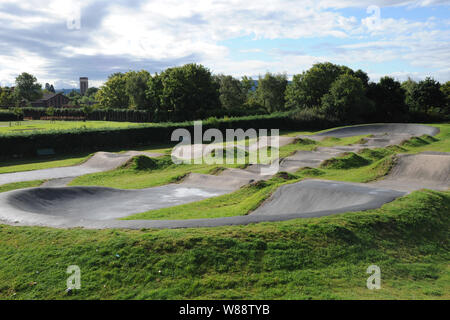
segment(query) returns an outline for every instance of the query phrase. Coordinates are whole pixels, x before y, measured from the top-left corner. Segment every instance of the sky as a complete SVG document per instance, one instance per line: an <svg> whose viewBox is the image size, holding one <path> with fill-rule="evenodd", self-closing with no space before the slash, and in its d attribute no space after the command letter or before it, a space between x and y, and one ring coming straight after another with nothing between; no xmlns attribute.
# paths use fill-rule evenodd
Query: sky
<svg viewBox="0 0 450 320"><path fill-rule="evenodd" d="M366 71L373 82L386 75L401 81L410 77L417 80L430 76L441 82L450 81L450 0L339 0L219 0L215 1L197 0L23 0L0 0L0 86L12 86L16 76L24 71L35 75L40 83L52 83L57 89L78 87L79 76L89 76L90 86L100 86L111 73L145 69L152 73L188 63L199 63L205 65L214 73L230 74L238 78L244 75L256 77L267 72L286 73L289 78L308 69L315 63L328 61Z"/></svg>

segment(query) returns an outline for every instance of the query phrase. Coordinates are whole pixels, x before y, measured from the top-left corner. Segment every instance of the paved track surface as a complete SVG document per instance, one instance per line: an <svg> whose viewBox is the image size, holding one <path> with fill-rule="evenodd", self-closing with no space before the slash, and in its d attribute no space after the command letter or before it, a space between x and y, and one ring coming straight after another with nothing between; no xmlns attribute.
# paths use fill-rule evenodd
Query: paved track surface
<svg viewBox="0 0 450 320"><path fill-rule="evenodd" d="M277 201L282 203L286 200L291 203L278 208L273 206L275 211L271 214L264 214L264 209L250 215L212 219L178 220L115 220L114 218L123 216L123 212L133 213L147 209L176 205L186 199L190 202L221 194L219 189L213 196L210 190L191 189L181 188L174 185L137 191L97 188L75 187L55 189L37 188L11 193L5 197L0 194L0 203L8 202L9 208L3 208L1 214L3 222L16 225L33 225L66 228L80 227L97 229L110 228L127 228L131 229L156 228L213 227L288 220L298 218L313 218L345 212L365 210L377 208L383 204L405 194L397 191L391 190L372 188L362 185L314 180L306 180L290 186L289 191L294 193L297 188L309 192L312 197L301 203L296 203L284 197L280 200L272 200L268 202ZM329 207L322 202L329 196L337 193L357 199L357 204L337 207L330 203ZM167 196L167 191L180 194ZM318 198L321 203L314 203ZM315 191L307 191L310 187Z"/></svg>
<svg viewBox="0 0 450 320"><path fill-rule="evenodd" d="M380 136L393 136L397 135L402 136L407 135L412 136L433 135L433 136L439 133L439 129L434 127L416 124L403 124L390 123L386 124L377 124L359 125L339 128L320 133L315 136L328 136L340 138L345 137L357 136L362 135L371 135L369 134Z"/></svg>
<svg viewBox="0 0 450 320"><path fill-rule="evenodd" d="M427 188L437 190L446 190L450 188L450 153L426 152L418 154L407 154L399 155L396 165L391 171L385 179L370 184L373 186L390 188L394 188L398 190L411 191L423 188Z"/></svg>
<svg viewBox="0 0 450 320"><path fill-rule="evenodd" d="M305 180L298 183L281 186L264 204L252 213L252 215L271 216L299 214L313 216L320 215L324 212L332 211L336 213L342 212L357 211L377 208L387 202L391 201L406 193L393 190L369 187L363 184L355 184L339 182L318 180Z"/></svg>
<svg viewBox="0 0 450 320"><path fill-rule="evenodd" d="M58 217L70 217L75 216L80 219L103 220L114 219L137 213L144 212L149 210L162 208L200 200L220 195L224 193L222 190L216 190L197 188L189 188L174 184L146 189L134 190L126 190L97 187L76 187L54 188L35 188L20 190L9 195L6 200L9 205L22 211L27 212Z"/></svg>
<svg viewBox="0 0 450 320"><path fill-rule="evenodd" d="M258 209L249 215L216 219L174 220L151 221L147 220L121 221L115 219L135 213L191 202L231 192L249 183L270 178L272 174L262 174L269 165L253 165L245 169L227 169L217 175L190 174L182 183L140 190L122 190L94 187L48 188L63 184L69 171L75 176L81 168L95 172L114 169L127 161L133 156L142 153L112 154L98 153L83 165L72 167L50 169L37 171L49 171L61 181L48 184L46 188L35 188L13 191L0 194L0 221L18 225L38 225L56 227L115 228L168 228L209 227L245 224L268 221L278 221L306 217L317 217L344 212L365 210L376 208L401 196L407 191L428 187L434 189L449 189L449 154L426 153L412 156L408 155L400 156L397 165L386 180L366 185L331 181L309 180L281 187ZM280 171L294 172L303 167L318 167L322 161L350 151L356 152L364 148L382 147L398 143L413 136L420 136L424 134L435 135L440 131L430 126L401 124L379 124L340 128L308 137L317 141L326 137L345 137L361 135L372 135L362 144L340 147L318 148L314 151L300 151L280 161ZM13 180L22 181L21 173L16 174L6 174ZM283 139L280 145L294 142L295 138ZM58 169L67 170L65 174L57 174ZM42 179L35 176L31 180ZM426 163L434 163L427 167ZM28 172L33 175L37 172ZM256 146L252 145L247 150Z"/></svg>

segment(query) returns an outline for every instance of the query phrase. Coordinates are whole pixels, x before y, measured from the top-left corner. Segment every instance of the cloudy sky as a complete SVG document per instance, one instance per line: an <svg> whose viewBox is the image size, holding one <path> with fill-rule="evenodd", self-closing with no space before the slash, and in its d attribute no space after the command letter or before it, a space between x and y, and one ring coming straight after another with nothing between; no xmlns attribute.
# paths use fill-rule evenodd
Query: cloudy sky
<svg viewBox="0 0 450 320"><path fill-rule="evenodd" d="M20 0L0 0L0 85L11 85L20 72L29 72L35 75L41 83L54 83L56 88L76 87L79 76L88 76L92 85L100 85L112 72L145 69L153 73L169 67L192 62L204 64L215 73L231 74L237 77L244 75L257 76L266 72L285 72L290 76L309 68L313 63L327 61L365 70L375 82L382 75L390 75L400 80L410 77L417 79L431 76L440 81L450 81L450 0L315 0L219 0L215 1L197 0Z"/></svg>

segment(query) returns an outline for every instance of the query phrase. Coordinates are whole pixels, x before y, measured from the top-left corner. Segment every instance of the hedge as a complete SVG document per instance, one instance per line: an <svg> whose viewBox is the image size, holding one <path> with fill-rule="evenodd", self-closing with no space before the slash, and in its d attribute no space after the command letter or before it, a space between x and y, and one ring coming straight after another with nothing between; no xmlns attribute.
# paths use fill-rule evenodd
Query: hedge
<svg viewBox="0 0 450 320"><path fill-rule="evenodd" d="M126 128L91 129L81 129L52 132L30 132L0 136L0 158L19 157L34 157L38 149L53 148L57 154L84 151L92 151L124 149L155 144L166 144L171 143L171 136L174 129L184 128L190 131L193 137L193 122L186 122L182 123L172 123L150 124L144 127ZM212 118L203 122L203 132L210 128L217 128L225 134L225 129L236 129L241 128L245 130L252 128L257 129L306 130L318 130L332 127L339 124L322 118L304 120L294 119L287 114L278 114L274 115L253 116L238 118L220 119Z"/></svg>
<svg viewBox="0 0 450 320"><path fill-rule="evenodd" d="M82 109L70 108L59 108L54 110L54 115L51 117L56 120L76 120L107 121L130 122L139 122L143 123L147 122L155 122L152 111L121 109L97 109L86 115ZM241 117L255 115L262 115L266 113L265 110L253 108L249 108L245 109L241 108L235 109L220 109L208 111L204 114L204 118L215 117L219 118L227 116L230 117ZM48 117L46 108L31 108L23 108L25 118L36 120L46 120Z"/></svg>
<svg viewBox="0 0 450 320"><path fill-rule="evenodd" d="M17 114L16 116L13 112L0 110L0 121L14 121L23 120L23 118L21 115L19 119L18 120Z"/></svg>
<svg viewBox="0 0 450 320"><path fill-rule="evenodd" d="M152 113L148 111L123 109L102 109L94 110L90 113L86 115L82 109L70 108L58 108L54 110L52 118L58 120L77 120L82 119L96 121L106 121L129 122L152 122ZM42 120L48 117L46 108L23 108L24 116L26 118L30 118L34 120Z"/></svg>

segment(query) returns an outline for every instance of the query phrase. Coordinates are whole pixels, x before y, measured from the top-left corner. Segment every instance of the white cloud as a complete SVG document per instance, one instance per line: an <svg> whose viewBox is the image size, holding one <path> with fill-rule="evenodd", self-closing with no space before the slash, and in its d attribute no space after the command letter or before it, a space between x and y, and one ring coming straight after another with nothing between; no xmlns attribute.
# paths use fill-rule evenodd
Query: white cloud
<svg viewBox="0 0 450 320"><path fill-rule="evenodd" d="M262 74L267 71L296 73L308 68L315 62L328 60L338 63L370 62L381 63L400 59L413 67L427 68L446 78L450 64L449 49L448 19L443 21L432 17L424 21L415 21L411 19L384 18L382 13L375 25L370 13L362 20L335 10L350 7L366 8L370 6L401 6L410 7L449 4L449 1L431 0L410 1L392 0L363 0L359 1L341 0L300 1L296 0L261 1L228 0L216 1L201 0L191 1L165 0L141 1L71 0L67 1L51 0L42 5L42 1L32 0L19 1L3 0L0 4L0 23L6 24L13 33L20 31L22 47L17 49L17 54L0 53L0 80L10 81L21 71L25 70L36 74L42 82L53 79L72 83L80 73L76 68L89 59L94 61L100 57L108 63L98 73L119 69L126 65L133 69L133 61L140 65L156 61L165 66L182 61L203 63L216 72L230 73L237 76ZM220 42L241 37L251 37L255 39L298 39L300 47L302 39L324 37L339 39L340 44L334 43L326 54L315 55L303 47L295 53L285 51L271 52L272 61L252 59L235 61L230 57L231 49ZM40 54L32 47L37 28L47 25L57 29L58 37L52 32L37 39L48 51L41 49ZM66 22L79 4L81 8L81 30L64 30ZM242 53L250 54L266 51L249 42L248 48L236 49ZM8 46L12 41L0 33L0 46ZM3 5L15 6L11 12L1 10ZM131 63L113 64L116 60L126 59ZM81 58L79 65L71 65L70 61ZM92 9L95 4L102 10L97 13ZM83 72L90 72L87 67Z"/></svg>
<svg viewBox="0 0 450 320"><path fill-rule="evenodd" d="M48 62L46 59L35 54L21 50L15 50L13 55L0 55L1 66L0 71L0 82L9 85L13 85L15 77L19 74L23 72L27 72L29 70L33 70L33 74L41 80L47 78L46 69Z"/></svg>

